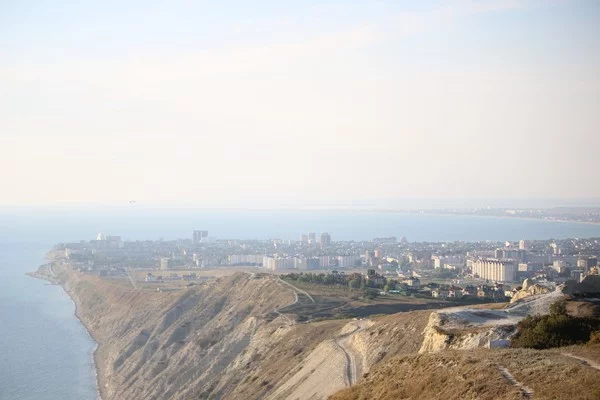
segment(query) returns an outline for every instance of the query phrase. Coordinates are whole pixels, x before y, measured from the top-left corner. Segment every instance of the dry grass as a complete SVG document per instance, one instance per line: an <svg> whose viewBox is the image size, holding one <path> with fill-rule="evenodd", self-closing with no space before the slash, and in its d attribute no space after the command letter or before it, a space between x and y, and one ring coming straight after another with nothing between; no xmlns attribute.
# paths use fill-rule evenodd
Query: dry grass
<svg viewBox="0 0 600 400"><path fill-rule="evenodd" d="M440 398L455 399L519 399L523 397L518 388L507 382L499 372L499 365L506 367L519 382L532 389L534 399L578 399L591 400L600 398L600 372L575 360L560 355L553 351L543 351L516 349L504 350L487 350L482 349L474 351L448 351L434 354L416 355L392 358L388 361L373 368L370 374L357 385L331 396L332 400L367 399L436 399ZM578 350L583 352L590 349L579 345ZM600 353L599 348L594 348L596 354ZM574 353L573 348L568 349Z"/></svg>
<svg viewBox="0 0 600 400"><path fill-rule="evenodd" d="M570 353L574 355L588 359L600 364L600 344L593 344L595 345L572 346L555 349L552 350L558 354L565 353Z"/></svg>
<svg viewBox="0 0 600 400"><path fill-rule="evenodd" d="M484 358L478 357L470 352L459 352L455 351L436 354L414 355L393 358L381 365L375 367L367 377L357 385L330 397L332 400L366 399L437 399L441 398L452 399L518 399L520 394L518 389L510 386L504 379L495 365Z"/></svg>

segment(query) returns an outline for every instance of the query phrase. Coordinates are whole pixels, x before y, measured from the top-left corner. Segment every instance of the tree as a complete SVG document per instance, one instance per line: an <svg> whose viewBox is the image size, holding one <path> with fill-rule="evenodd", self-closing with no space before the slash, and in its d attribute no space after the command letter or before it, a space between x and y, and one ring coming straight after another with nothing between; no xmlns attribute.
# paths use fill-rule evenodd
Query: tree
<svg viewBox="0 0 600 400"><path fill-rule="evenodd" d="M357 278L353 278L355 279L351 279L348 283L350 288L357 289L361 287L361 280Z"/></svg>
<svg viewBox="0 0 600 400"><path fill-rule="evenodd" d="M371 300L375 299L379 294L379 290L371 288L368 288L364 290L364 297Z"/></svg>

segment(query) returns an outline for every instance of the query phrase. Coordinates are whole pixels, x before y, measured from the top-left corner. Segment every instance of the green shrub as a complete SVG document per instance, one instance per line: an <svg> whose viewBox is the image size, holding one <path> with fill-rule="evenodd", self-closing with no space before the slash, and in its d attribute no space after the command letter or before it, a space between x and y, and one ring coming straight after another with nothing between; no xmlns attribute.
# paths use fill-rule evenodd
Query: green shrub
<svg viewBox="0 0 600 400"><path fill-rule="evenodd" d="M518 323L516 336L511 340L511 347L521 347L538 349L542 349L587 343L590 339L592 333L600 328L600 320L596 318L580 318L572 317L566 314L554 313L553 314L541 316L529 316Z"/></svg>

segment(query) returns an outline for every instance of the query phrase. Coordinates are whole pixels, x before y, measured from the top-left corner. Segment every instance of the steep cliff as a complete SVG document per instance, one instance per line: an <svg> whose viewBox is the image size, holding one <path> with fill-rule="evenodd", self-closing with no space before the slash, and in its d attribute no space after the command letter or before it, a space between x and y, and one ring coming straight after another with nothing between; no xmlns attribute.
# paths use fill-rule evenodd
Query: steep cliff
<svg viewBox="0 0 600 400"><path fill-rule="evenodd" d="M258 277L247 274L237 274L206 285L193 287L179 292L159 292L133 289L120 282L113 282L71 271L64 271L61 275L64 287L76 301L79 316L99 344L96 359L98 364L100 382L104 399L139 399L238 398L257 397L271 391L305 354L339 329L343 322L338 321L301 325L296 325L291 317L273 311L294 301L294 292L282 287L273 277Z"/></svg>
<svg viewBox="0 0 600 400"><path fill-rule="evenodd" d="M547 314L552 303L565 297L560 288L554 291L538 295L530 295L504 308L496 309L473 308L468 306L445 309L436 311L431 314L428 323L423 332L423 341L419 353L428 353L451 349L463 350L481 348L507 347L510 339L516 330L516 324L527 315L540 315Z"/></svg>
<svg viewBox="0 0 600 400"><path fill-rule="evenodd" d="M163 292L133 288L124 281L103 279L63 268L55 268L57 276L76 303L78 315L99 344L96 356L103 399L178 399L199 398L240 399L255 398L288 399L307 398L324 399L336 391L355 383L374 365L395 355L415 353L420 347L430 311L419 311L396 314L375 319L333 320L299 323L300 316L288 312L290 305L306 303L302 308L310 308L312 303L308 297L274 276L266 275L238 274L176 292Z"/></svg>

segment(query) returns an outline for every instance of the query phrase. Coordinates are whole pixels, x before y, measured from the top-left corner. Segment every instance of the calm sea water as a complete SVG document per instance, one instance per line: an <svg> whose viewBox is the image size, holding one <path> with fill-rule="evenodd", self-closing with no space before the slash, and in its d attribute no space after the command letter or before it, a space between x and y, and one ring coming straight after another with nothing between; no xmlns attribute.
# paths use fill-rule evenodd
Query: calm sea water
<svg viewBox="0 0 600 400"><path fill-rule="evenodd" d="M122 236L127 239L170 239L191 236L192 229L205 229L216 238L298 239L303 231L330 232L334 240L367 240L383 236L405 236L411 241L455 241L541 239L575 237L600 237L600 225L593 225L510 219L463 217L426 216L420 215L366 212L284 211L258 211L202 212L187 210L156 210L131 208L111 211L90 209L49 213L27 210L0 211L0 400L92 400L97 398L95 372L92 357L95 344L73 314L74 304L61 288L24 275L25 272L35 270L43 261L44 253L56 242L95 238L98 232Z"/></svg>
<svg viewBox="0 0 600 400"><path fill-rule="evenodd" d="M25 276L25 272L33 270L43 261L43 257L48 248L44 245L18 244L0 244L0 400L92 400L97 398L95 371L92 356L95 344L84 328L74 316L74 304L59 286L48 285L43 281Z"/></svg>

